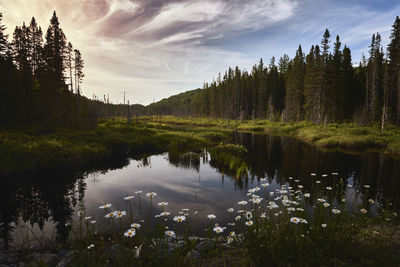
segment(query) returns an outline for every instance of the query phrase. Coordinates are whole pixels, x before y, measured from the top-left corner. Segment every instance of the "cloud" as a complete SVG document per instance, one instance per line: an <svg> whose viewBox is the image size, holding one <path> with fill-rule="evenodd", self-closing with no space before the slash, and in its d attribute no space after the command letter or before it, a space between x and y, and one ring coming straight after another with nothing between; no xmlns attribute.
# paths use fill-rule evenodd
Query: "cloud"
<svg viewBox="0 0 400 267"><path fill-rule="evenodd" d="M353 52L359 57L363 48L367 47L372 32L378 31L383 32L383 40L387 41L390 26L396 13L400 11L398 4L383 10L375 10L373 4L365 5L361 2L355 1L345 2L328 0L324 1L298 0L85 0L64 0L60 1L46 0L32 0L28 1L1 1L0 6L10 35L16 25L21 25L22 21L29 22L32 15L36 18L45 31L53 10L57 11L61 25L71 43L82 52L85 62L83 91L87 96L109 94L113 101L121 100L124 90L132 102L146 103L183 91L200 87L204 81L208 81L231 66L249 69L261 57L268 58L286 53L293 55L299 43L303 43L303 47L306 52L312 43L319 43L323 31L327 26L334 36L337 32L342 38L342 43L354 48Z"/></svg>

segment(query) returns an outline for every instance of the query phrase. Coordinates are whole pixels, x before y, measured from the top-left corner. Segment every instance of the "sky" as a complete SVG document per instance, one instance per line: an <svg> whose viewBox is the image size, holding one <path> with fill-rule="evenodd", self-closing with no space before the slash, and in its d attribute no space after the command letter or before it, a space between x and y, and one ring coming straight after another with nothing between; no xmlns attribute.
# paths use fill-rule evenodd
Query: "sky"
<svg viewBox="0 0 400 267"><path fill-rule="evenodd" d="M29 23L33 15L45 33L54 9L57 13L61 27L69 41L81 52L85 62L84 72L86 76L81 87L84 95L91 98L94 94L100 97L108 94L112 103L122 103L125 90L129 103L148 104L174 94L201 87L204 81L209 82L220 73L225 72L230 66L248 70L262 58L268 62L272 56L278 58L285 53L292 57L300 43L307 54L312 44L319 44L326 27L331 33L333 44L335 36L339 34L343 44L351 48L354 64L359 61L363 52L367 55L372 34L377 32L381 34L384 47L388 43L392 24L396 16L400 14L400 1L396 0L0 0L0 11L3 15L3 23L11 37L15 27L23 22Z"/></svg>

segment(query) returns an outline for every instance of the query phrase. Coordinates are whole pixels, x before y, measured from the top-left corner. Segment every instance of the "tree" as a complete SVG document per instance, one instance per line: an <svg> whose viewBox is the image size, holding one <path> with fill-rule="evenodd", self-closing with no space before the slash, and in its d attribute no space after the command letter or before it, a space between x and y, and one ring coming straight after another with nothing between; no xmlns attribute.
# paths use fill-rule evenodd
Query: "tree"
<svg viewBox="0 0 400 267"><path fill-rule="evenodd" d="M8 51L8 45L7 38L8 40L8 35L5 34L6 27L5 26L1 24L2 22L3 17L2 13L0 13L0 55L1 57L5 57Z"/></svg>
<svg viewBox="0 0 400 267"><path fill-rule="evenodd" d="M72 44L69 41L66 50L65 58L66 62L66 67L69 71L68 70L69 74L70 88L71 93L73 93L73 74L72 76L73 68L74 59L73 52L74 52ZM83 65L83 62L82 63Z"/></svg>
<svg viewBox="0 0 400 267"><path fill-rule="evenodd" d="M80 84L81 83L84 76L85 76L83 72L84 62L82 58L81 54L79 50L75 49L74 52L75 53L74 60L74 65L75 83L76 93L79 95L81 95Z"/></svg>

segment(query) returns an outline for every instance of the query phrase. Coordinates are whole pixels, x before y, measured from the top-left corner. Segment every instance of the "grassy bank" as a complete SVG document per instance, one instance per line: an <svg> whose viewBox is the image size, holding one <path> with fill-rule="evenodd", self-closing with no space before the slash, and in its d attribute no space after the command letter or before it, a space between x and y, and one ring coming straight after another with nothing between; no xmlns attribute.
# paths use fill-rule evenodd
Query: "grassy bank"
<svg viewBox="0 0 400 267"><path fill-rule="evenodd" d="M283 123L261 120L237 122L219 119L185 118L180 118L168 117L150 117L128 124L123 120L116 119L100 122L97 128L92 130L49 129L41 127L33 127L16 130L0 130L0 174L8 174L18 172L70 168L94 168L122 158L165 152L177 155L187 152L198 152L205 148L209 149L219 163L227 165L227 172L239 174L247 170L242 160L244 152L236 153L237 149L230 149L228 156L226 148L216 146L222 142L229 144L232 140L228 138L235 129L247 132L264 132L276 135L283 135L292 136L324 148L341 148L346 150L363 149L371 149L400 154L400 127L389 126L382 132L377 124L366 127L351 124L340 124L316 125L308 122L292 123Z"/></svg>
<svg viewBox="0 0 400 267"><path fill-rule="evenodd" d="M35 171L69 168L95 168L100 165L106 164L112 160L128 157L138 157L144 155L164 152L181 153L192 151L197 152L204 148L211 147L226 139L228 132L220 131L214 131L206 129L196 131L176 129L158 124L145 123L136 123L128 124L121 120L100 122L95 130L77 130L34 127L21 130L4 130L0 132L0 174L6 174L25 171Z"/></svg>
<svg viewBox="0 0 400 267"><path fill-rule="evenodd" d="M400 128L389 124L383 132L379 125L359 126L352 123L318 125L308 122L287 123L273 122L266 120L257 120L253 121L249 120L243 122L237 121L237 127L238 131L256 132L264 132L272 134L293 136L309 143L315 144L320 147L331 148L358 149L378 149L386 152L400 154ZM177 125L177 127L193 127L200 128L205 127L213 129L235 130L236 126L235 121L231 121L219 119L197 118L188 118L162 117L162 121L167 125Z"/></svg>

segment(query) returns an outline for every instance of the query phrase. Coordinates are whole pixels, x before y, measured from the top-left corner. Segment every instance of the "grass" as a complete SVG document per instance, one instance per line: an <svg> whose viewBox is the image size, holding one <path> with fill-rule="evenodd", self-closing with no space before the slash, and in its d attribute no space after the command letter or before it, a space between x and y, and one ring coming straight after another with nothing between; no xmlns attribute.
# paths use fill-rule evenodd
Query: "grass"
<svg viewBox="0 0 400 267"><path fill-rule="evenodd" d="M215 146L221 143L227 144L233 143L232 134L237 127L238 131L251 132L263 132L275 135L284 135L291 136L316 145L322 148L339 149L346 151L365 149L372 149L400 155L400 128L395 126L389 126L382 132L377 124L366 127L349 124L337 124L317 125L308 122L290 123L271 122L267 120L261 120L237 122L219 119L205 118L180 118L168 116L164 117L147 117L145 123L143 117L139 122L134 121L128 124L121 118L99 122L97 129L89 130L50 129L39 127L33 127L20 130L0 130L0 174L8 174L18 172L70 168L91 169L119 159L163 152L170 152L172 156L177 157L183 153L192 152L199 152L204 149L209 149L218 165L225 164L224 171L234 176L246 175L245 153L238 153L234 150L224 151Z"/></svg>

